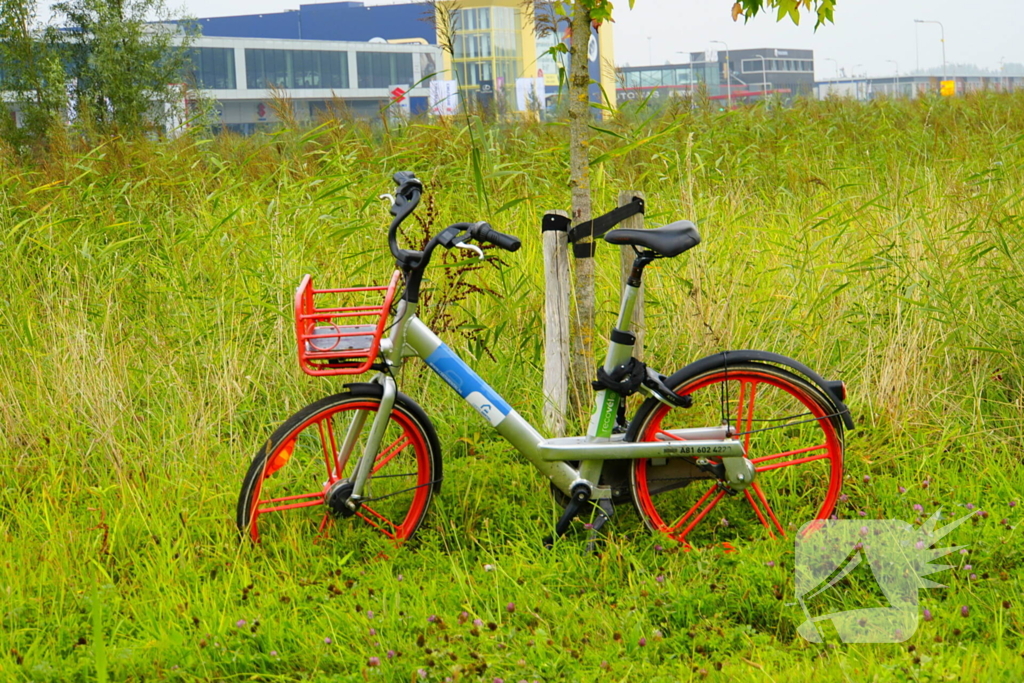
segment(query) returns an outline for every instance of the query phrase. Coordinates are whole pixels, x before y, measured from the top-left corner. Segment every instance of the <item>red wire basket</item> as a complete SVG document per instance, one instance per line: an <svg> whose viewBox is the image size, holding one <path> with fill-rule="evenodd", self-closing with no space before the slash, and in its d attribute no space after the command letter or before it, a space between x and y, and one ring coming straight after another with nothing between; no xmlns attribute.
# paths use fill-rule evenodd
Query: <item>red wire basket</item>
<svg viewBox="0 0 1024 683"><path fill-rule="evenodd" d="M400 278L400 272L396 271L388 286L314 290L311 275L305 275L297 290L295 297L296 329L299 363L303 371L314 376L360 374L370 369L376 359L389 312ZM383 292L383 303L379 298Z"/></svg>

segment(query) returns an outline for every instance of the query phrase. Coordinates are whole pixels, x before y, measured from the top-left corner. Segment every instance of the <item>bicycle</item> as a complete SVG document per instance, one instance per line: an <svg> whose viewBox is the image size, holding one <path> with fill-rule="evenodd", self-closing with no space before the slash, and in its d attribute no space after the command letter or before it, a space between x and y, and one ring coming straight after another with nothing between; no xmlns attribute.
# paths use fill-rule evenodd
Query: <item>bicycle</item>
<svg viewBox="0 0 1024 683"><path fill-rule="evenodd" d="M629 330L644 268L656 260L675 257L701 243L697 228L687 220L648 230L615 229L603 236L608 243L632 246L636 255L597 382L594 412L585 436L545 438L416 317L422 280L435 248L467 249L483 260L484 252L470 240L515 252L521 241L482 222L453 224L432 237L421 251L399 248L398 228L418 205L424 187L412 172L397 172L392 200L388 244L398 268L387 286L316 290L307 274L296 293L296 335L300 365L309 374L320 376L377 372L370 381L346 385L346 390L306 406L286 421L256 454L243 481L235 518L239 530L259 542L261 525L287 512L321 507L320 532L335 519L356 518L395 541L406 541L417 532L443 479L441 448L434 426L422 408L398 390L394 375L407 357L418 356L549 480L564 509L547 544L566 533L575 517L590 511L594 535L612 516L616 505L631 501L647 527L684 544L715 539L728 523L740 534L766 533L772 539L792 533L805 518L824 519L832 513L843 481L844 430L853 428L842 381L827 381L798 361L763 351L730 351L705 357L666 377L632 357L636 336ZM359 295L383 297L382 303L317 308L323 297ZM625 421L625 398L639 391L647 396L631 420ZM708 517L725 500L744 503L727 509L734 519ZM390 327L385 328L400 280L405 282Z"/></svg>

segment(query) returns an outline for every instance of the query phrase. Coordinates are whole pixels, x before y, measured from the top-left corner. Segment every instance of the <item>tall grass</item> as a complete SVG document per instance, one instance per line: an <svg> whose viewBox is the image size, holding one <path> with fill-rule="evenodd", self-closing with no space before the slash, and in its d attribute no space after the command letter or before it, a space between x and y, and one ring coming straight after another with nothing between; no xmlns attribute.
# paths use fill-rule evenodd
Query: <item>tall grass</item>
<svg viewBox="0 0 1024 683"><path fill-rule="evenodd" d="M921 594L936 615L907 646L816 648L795 637L786 544L752 543L737 555L660 553L628 512L617 519L604 557L594 563L574 543L536 552L553 515L544 484L438 381L410 366L400 384L432 414L445 448L447 481L418 544L396 552L359 533L340 531L317 546L300 537L240 546L231 527L231 509L250 454L288 414L342 384L301 375L294 360L289 301L302 273L332 285L380 284L392 268L385 244L386 206L378 200L394 170L416 170L428 189L407 240L457 221L484 220L523 239L523 250L459 278L485 290L451 304L446 339L528 419L540 424L542 285L539 218L545 210L568 207L566 129L561 123L416 122L386 132L351 121L251 138L193 136L172 142L110 140L91 148L71 140L46 158L30 160L0 152L0 331L0 593L0 675L9 680L181 679L342 677L409 680L422 668L430 678L592 680L608 665L621 680L820 680L820 656L851 680L921 680L959 669L963 680L1020 680L1020 540L1010 503L1021 489L1022 407L1024 98L986 94L950 101L802 102L791 109L627 111L595 130L594 210L610 209L620 189L645 191L650 225L692 217L705 237L699 248L650 269L646 358L666 372L723 348L763 348L795 357L827 376L846 380L859 429L848 442L849 498L840 514L911 519L913 503L951 508L971 502L993 512L961 532L979 580L958 569L945 576L951 588ZM611 326L617 301L617 255L599 247L599 330ZM432 282L439 299L456 269L437 267ZM471 128L480 148L481 184L469 162Z"/></svg>

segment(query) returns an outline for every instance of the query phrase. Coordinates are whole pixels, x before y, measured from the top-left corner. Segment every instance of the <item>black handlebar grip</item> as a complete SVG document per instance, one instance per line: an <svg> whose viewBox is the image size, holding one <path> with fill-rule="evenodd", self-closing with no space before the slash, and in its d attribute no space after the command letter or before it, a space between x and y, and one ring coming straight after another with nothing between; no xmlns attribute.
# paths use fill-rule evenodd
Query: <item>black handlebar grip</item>
<svg viewBox="0 0 1024 683"><path fill-rule="evenodd" d="M495 230L487 223L479 223L473 232L473 236L480 241L488 242L504 250L511 252L517 251L521 246L521 242L517 237L499 232Z"/></svg>

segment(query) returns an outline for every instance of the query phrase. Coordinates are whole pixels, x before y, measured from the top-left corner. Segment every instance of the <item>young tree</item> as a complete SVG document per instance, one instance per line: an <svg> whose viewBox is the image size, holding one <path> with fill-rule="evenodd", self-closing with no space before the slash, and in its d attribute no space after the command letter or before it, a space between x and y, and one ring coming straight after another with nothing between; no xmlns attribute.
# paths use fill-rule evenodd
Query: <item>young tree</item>
<svg viewBox="0 0 1024 683"><path fill-rule="evenodd" d="M570 185L572 202L572 223L578 224L591 219L589 164L589 126L590 122L589 75L587 51L591 25L599 28L602 23L612 20L613 6L611 0L562 0L560 4L563 13L570 18L571 36L586 36L584 40L570 40L569 74ZM579 259L575 265L575 311L572 321L572 343L570 380L572 403L577 413L582 414L582 397L589 395L589 385L594 371L593 350L594 310L594 264L592 259ZM816 14L816 28L832 20L836 0L737 0L731 7L733 20L748 20L764 10L777 10L777 21L787 17L799 25L802 10ZM552 2L537 0L536 4L549 8ZM635 0L629 0L629 8L633 7ZM729 8L723 1L723 12Z"/></svg>
<svg viewBox="0 0 1024 683"><path fill-rule="evenodd" d="M187 49L192 33L180 24L172 22L163 0L64 0L53 5L55 18L66 24L59 29L51 27L48 34L52 43L61 45L78 117L105 133L117 133L130 137L150 130L166 121L169 110L181 96L179 88L188 58ZM164 23L151 23L148 17L155 17Z"/></svg>
<svg viewBox="0 0 1024 683"><path fill-rule="evenodd" d="M59 125L65 114L67 100L64 88L64 73L57 53L47 45L37 24L35 0L0 0L0 88L5 96L0 99L0 137L17 146L43 139L54 125ZM21 127L17 125L14 114L15 106L20 113Z"/></svg>

